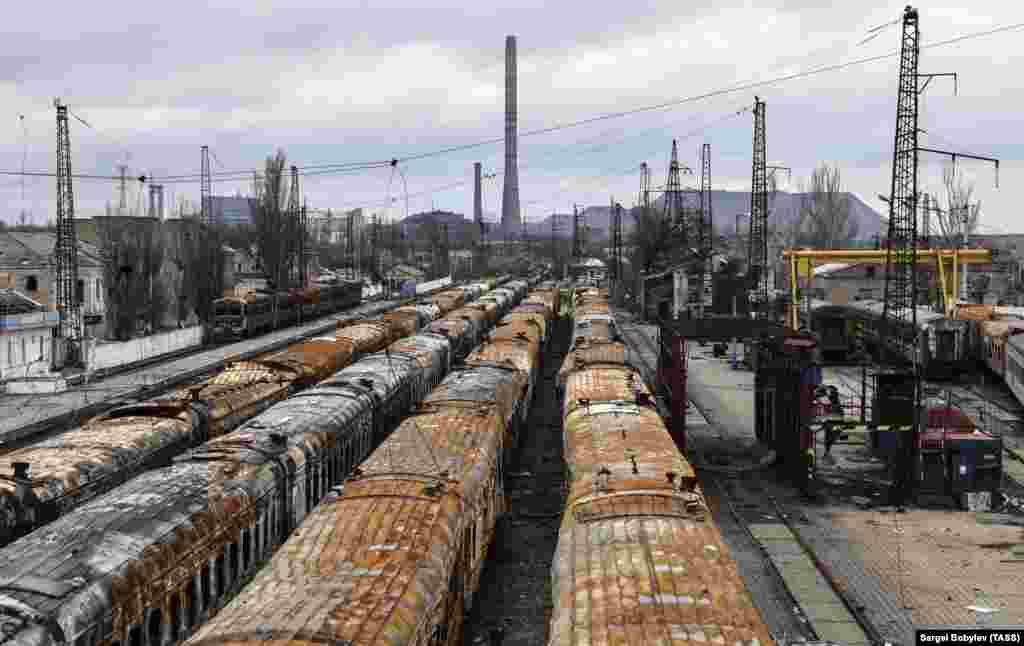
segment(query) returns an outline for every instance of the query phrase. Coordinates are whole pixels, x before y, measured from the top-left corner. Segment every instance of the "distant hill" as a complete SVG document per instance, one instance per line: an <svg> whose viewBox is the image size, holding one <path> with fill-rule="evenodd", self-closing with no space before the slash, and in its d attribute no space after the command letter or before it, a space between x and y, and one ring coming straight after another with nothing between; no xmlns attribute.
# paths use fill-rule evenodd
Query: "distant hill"
<svg viewBox="0 0 1024 646"><path fill-rule="evenodd" d="M715 230L721 235L735 235L736 214L747 214L750 210L750 192L712 191L712 208ZM868 239L882 232L882 215L851 193L846 193L851 202L852 215L858 226L857 239ZM803 193L778 192L772 205L771 224L780 222L791 223L797 216ZM593 239L608 238L611 222L611 206L606 206L585 207L586 224L591 228ZM551 215L539 221L529 223L528 229L531 236L551 236ZM559 214L559 237L569 238L572 234L572 214ZM624 232L632 229L636 223L631 209L625 209L623 219ZM741 232L746 231L750 224L742 217L740 223ZM656 208L662 208L663 197L655 201Z"/></svg>

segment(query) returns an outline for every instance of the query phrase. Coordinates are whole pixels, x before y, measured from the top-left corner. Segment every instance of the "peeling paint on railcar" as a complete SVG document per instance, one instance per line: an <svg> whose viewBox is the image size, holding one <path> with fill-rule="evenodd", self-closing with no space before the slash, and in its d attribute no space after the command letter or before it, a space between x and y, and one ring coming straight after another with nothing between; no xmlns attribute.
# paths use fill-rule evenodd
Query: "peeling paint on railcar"
<svg viewBox="0 0 1024 646"><path fill-rule="evenodd" d="M568 352L559 371L558 382L560 386L564 387L566 380L571 372L595 365L627 365L628 353L624 344L620 342L594 341L585 339Z"/></svg>

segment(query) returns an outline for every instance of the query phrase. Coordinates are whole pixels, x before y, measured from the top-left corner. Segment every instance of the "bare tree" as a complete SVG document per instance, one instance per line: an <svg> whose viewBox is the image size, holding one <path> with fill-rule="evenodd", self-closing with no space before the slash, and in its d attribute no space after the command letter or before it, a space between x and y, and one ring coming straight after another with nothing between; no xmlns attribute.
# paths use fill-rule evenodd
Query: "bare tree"
<svg viewBox="0 0 1024 646"><path fill-rule="evenodd" d="M672 234L670 224L661 212L652 207L651 209L633 209L632 215L637 223L630 242L634 249L630 262L646 273L650 273L669 250L671 246Z"/></svg>
<svg viewBox="0 0 1024 646"><path fill-rule="evenodd" d="M141 226L133 226L118 222L116 226L109 220L100 221L98 236L104 259L104 281L106 292L107 314L107 335L118 340L130 340L138 331L153 332L159 328L168 305L167 291L162 283L160 273L164 257L164 246L157 226L150 226L148 221L141 221Z"/></svg>
<svg viewBox="0 0 1024 646"><path fill-rule="evenodd" d="M224 271L226 259L222 243L221 233L218 227L209 228L201 222L198 215L192 215L190 223L184 231L180 256L176 260L181 273L182 287L182 297L179 301L178 315L179 321L187 318L189 303L194 306L196 314L201 321L208 322L212 320L213 312L213 302L224 294Z"/></svg>
<svg viewBox="0 0 1024 646"><path fill-rule="evenodd" d="M981 201L973 201L974 184L966 181L956 173L955 167L948 167L943 170L943 184L945 195L945 207L931 210L932 234L937 237L940 246L948 248L962 246L964 234L975 233L980 220Z"/></svg>
<svg viewBox="0 0 1024 646"><path fill-rule="evenodd" d="M283 150L278 150L274 156L267 158L263 177L264 185L258 202L254 219L255 241L261 264L272 289L286 289L290 284L293 257L298 247L297 242L298 230L287 211L288 191L286 186L287 176L285 170L286 157Z"/></svg>
<svg viewBox="0 0 1024 646"><path fill-rule="evenodd" d="M842 190L840 167L823 164L813 171L808 185L803 186L798 218L799 243L816 248L827 249L841 248L857 236L858 229L857 221L852 218L849 195Z"/></svg>

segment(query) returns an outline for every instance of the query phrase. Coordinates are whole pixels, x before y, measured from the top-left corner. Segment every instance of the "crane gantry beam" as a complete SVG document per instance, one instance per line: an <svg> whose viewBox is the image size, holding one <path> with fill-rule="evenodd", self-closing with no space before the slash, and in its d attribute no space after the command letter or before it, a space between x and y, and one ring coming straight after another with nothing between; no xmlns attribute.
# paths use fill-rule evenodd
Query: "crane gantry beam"
<svg viewBox="0 0 1024 646"><path fill-rule="evenodd" d="M800 274L810 274L816 261L823 263L842 263L884 265L887 261L887 250L831 250L787 249L782 252L789 266L788 276L791 301L790 310L787 316L786 324L793 329L799 329L799 298L797 278ZM916 253L916 261L918 265L935 264L947 313L951 313L958 300L959 279L958 274L960 265L965 264L980 265L993 263L995 253L988 249L961 248L959 249L918 249Z"/></svg>

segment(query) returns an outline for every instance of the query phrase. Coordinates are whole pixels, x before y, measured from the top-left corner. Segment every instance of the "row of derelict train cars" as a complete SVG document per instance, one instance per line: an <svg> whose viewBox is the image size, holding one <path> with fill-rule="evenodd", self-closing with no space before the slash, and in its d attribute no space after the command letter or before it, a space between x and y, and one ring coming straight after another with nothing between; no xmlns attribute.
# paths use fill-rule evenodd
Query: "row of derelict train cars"
<svg viewBox="0 0 1024 646"><path fill-rule="evenodd" d="M773 641L712 521L694 470L669 436L651 393L618 336L607 293L590 287L565 293L536 278L447 290L411 307L382 304L359 311L333 335L307 341L259 360L234 364L208 381L120 415L106 415L46 446L19 450L0 457L20 477L0 479L7 520L34 508L34 529L0 549L0 645L148 646L264 643L458 645L499 517L507 511L503 476L524 432L551 432L525 426L557 318L572 316L572 345L558 373L568 492L553 569L549 646L601 643L663 644L702 641L740 646L770 646ZM84 450L80 461L46 459L49 451ZM26 474L26 462L48 473L41 481Z"/></svg>
<svg viewBox="0 0 1024 646"><path fill-rule="evenodd" d="M983 306L958 307L952 317L919 306L917 313L917 352L924 376L937 381L952 380L975 373L979 367L985 366L1000 380L1004 382L1019 402L1024 402L1024 308ZM862 337L867 348L877 347L881 329L883 310L883 302L868 300L839 305L824 301L812 301L810 310L810 329L815 334L824 361L854 358L858 335ZM911 359L909 349L904 349L906 361Z"/></svg>

